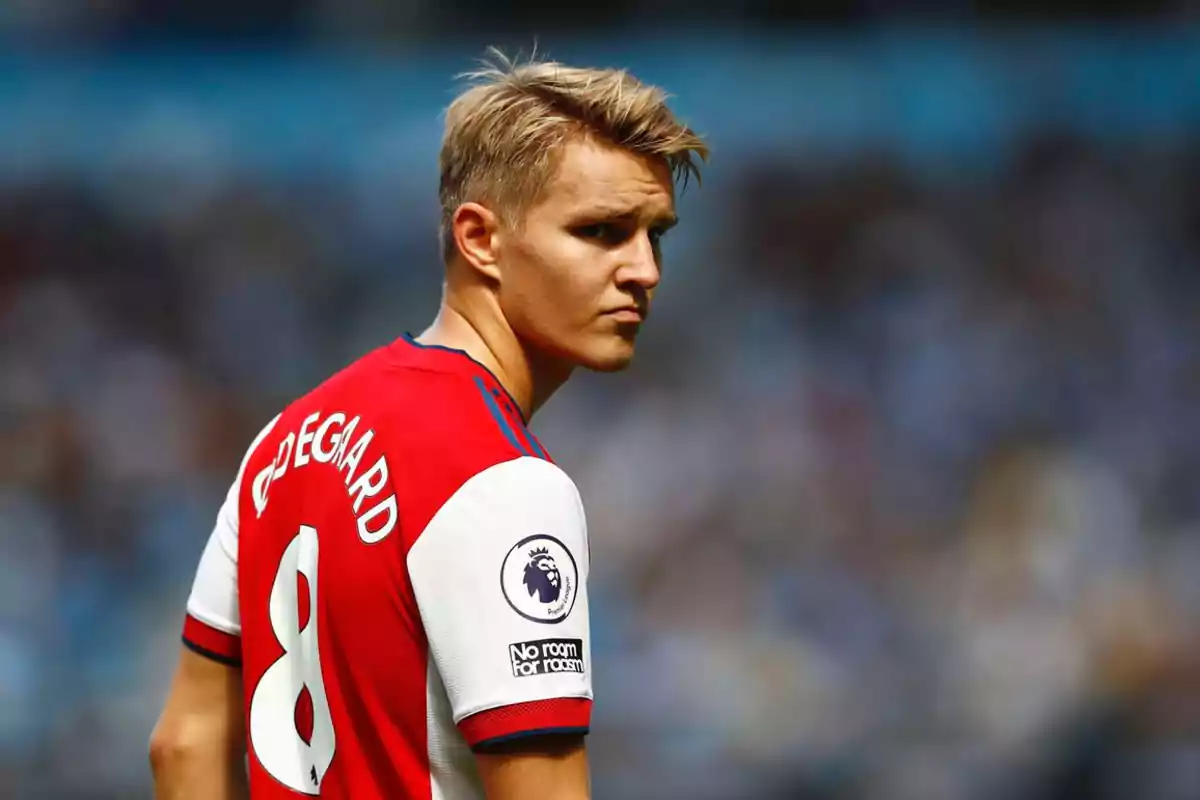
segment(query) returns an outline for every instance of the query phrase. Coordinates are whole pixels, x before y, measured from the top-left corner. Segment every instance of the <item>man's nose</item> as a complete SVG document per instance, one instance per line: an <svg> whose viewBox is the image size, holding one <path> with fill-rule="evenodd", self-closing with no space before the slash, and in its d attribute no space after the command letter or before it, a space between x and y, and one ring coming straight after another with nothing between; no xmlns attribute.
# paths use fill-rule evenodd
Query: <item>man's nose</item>
<svg viewBox="0 0 1200 800"><path fill-rule="evenodd" d="M661 275L657 251L646 232L641 232L629 241L629 250L626 263L618 273L618 282L634 282L646 290L654 289L659 282Z"/></svg>

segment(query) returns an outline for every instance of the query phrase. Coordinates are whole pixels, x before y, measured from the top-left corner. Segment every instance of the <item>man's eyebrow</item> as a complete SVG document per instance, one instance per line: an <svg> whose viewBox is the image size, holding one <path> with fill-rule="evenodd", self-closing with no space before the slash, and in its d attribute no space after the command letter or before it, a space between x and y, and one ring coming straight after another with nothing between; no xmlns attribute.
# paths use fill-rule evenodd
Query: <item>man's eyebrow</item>
<svg viewBox="0 0 1200 800"><path fill-rule="evenodd" d="M587 205L576 210L572 215L576 217L587 217L600 219L605 218L618 218L631 216L635 214L637 210L636 207L623 206L619 205Z"/></svg>
<svg viewBox="0 0 1200 800"><path fill-rule="evenodd" d="M591 206L579 210L571 216L576 218L597 219L621 219L637 216L638 211L637 207L613 206ZM651 224L667 228L677 225L679 221L678 216L673 213L668 213L663 215L658 215L653 218Z"/></svg>

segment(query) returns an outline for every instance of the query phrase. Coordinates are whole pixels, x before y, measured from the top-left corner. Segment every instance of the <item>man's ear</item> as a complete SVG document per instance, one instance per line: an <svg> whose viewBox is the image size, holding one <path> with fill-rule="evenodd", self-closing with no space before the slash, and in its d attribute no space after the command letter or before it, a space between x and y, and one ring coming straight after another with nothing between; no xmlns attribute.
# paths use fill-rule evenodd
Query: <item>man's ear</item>
<svg viewBox="0 0 1200 800"><path fill-rule="evenodd" d="M454 213L451 223L451 233L456 247L465 263L478 272L495 281L499 280L498 254L501 234L499 217L492 211L479 203L469 202L459 206Z"/></svg>

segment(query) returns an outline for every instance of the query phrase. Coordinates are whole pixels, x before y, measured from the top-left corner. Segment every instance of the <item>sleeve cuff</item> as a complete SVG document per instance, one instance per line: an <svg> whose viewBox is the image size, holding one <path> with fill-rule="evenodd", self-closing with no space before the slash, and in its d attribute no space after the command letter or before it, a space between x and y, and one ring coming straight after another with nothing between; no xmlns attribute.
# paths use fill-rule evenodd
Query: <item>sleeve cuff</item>
<svg viewBox="0 0 1200 800"><path fill-rule="evenodd" d="M185 618L182 637L183 644L196 653L215 661L232 666L241 666L241 646L240 637L217 629L197 619L189 614Z"/></svg>
<svg viewBox="0 0 1200 800"><path fill-rule="evenodd" d="M472 749L528 736L554 734L587 734L590 724L592 701L586 698L556 698L515 704L487 710L464 718L457 726Z"/></svg>

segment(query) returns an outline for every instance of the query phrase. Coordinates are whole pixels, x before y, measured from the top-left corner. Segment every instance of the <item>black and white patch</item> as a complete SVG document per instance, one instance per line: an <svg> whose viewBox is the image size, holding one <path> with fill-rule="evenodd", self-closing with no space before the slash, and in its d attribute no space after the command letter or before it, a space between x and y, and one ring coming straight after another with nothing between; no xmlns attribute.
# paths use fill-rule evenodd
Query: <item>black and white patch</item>
<svg viewBox="0 0 1200 800"><path fill-rule="evenodd" d="M563 543L555 537L535 534L520 541L507 554L501 568L501 588L508 603L522 617L533 622L552 624L563 622L571 613L578 591L578 570L574 557Z"/></svg>
<svg viewBox="0 0 1200 800"><path fill-rule="evenodd" d="M509 644L509 651L514 677L528 677L538 675L585 672L582 639L545 639Z"/></svg>

